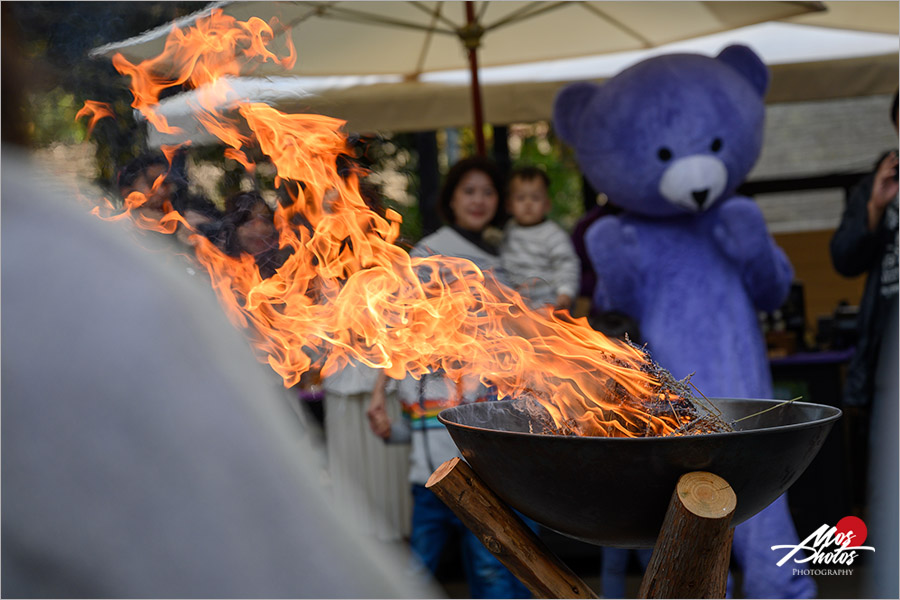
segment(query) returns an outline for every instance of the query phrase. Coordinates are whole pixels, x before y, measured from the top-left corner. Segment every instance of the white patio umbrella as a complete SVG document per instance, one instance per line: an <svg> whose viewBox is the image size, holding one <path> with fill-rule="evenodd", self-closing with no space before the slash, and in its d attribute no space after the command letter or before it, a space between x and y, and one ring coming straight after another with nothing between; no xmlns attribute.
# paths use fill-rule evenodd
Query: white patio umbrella
<svg viewBox="0 0 900 600"><path fill-rule="evenodd" d="M481 2L354 1L326 2L308 0L301 2L219 2L173 23L133 38L96 49L93 56L113 56L117 51L133 62L159 55L172 25L184 28L216 8L241 21L255 16L267 21L276 16L290 33L299 58L290 74L265 64L255 75L335 76L348 75L391 75L402 81L418 81L425 74L469 67L473 121L479 152L484 152L482 129L483 120L478 67L491 67L651 48L677 41L777 19L784 19L824 10L822 2L708 2L687 0L670 2L527 2L523 1Z"/></svg>
<svg viewBox="0 0 900 600"><path fill-rule="evenodd" d="M550 119L554 97L561 87L575 80L601 80L655 53L688 52L714 55L731 42L751 46L769 67L773 76L767 97L768 103L816 101L892 93L898 85L898 40L894 34L846 30L774 22L759 24L645 50L512 66L482 68L481 77L486 121L497 125ZM409 82L397 76L289 77L245 77L234 79L232 101L249 99L270 104L288 113L313 112L345 119L349 130L362 133L419 131L463 126L471 122L468 104L468 71L460 70L422 75L421 81ZM215 138L205 133L193 117L195 92L186 92L161 101L158 111L172 124L185 130L178 137L151 132L149 142L155 146L193 139L194 143L215 142Z"/></svg>

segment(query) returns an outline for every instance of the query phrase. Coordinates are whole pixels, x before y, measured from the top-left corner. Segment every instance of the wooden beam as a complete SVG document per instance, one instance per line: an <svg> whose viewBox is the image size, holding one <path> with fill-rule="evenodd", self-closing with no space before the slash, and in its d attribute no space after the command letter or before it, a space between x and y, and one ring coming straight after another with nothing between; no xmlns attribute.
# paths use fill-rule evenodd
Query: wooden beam
<svg viewBox="0 0 900 600"><path fill-rule="evenodd" d="M508 569L538 598L597 598L593 591L553 553L535 533L501 500L497 497L465 462L456 457L439 466L426 483L426 488L431 489Z"/></svg>
<svg viewBox="0 0 900 600"><path fill-rule="evenodd" d="M717 475L706 472L690 472L680 478L674 491L659 535L641 585L639 598L724 598L725 594L733 531L731 523L736 505L736 495L728 483Z"/></svg>

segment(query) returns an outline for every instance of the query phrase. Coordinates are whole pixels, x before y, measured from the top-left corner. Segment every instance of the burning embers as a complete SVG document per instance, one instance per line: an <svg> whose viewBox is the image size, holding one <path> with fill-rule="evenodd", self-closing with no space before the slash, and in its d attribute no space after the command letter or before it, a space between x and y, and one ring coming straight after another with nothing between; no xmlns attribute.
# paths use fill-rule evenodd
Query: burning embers
<svg viewBox="0 0 900 600"><path fill-rule="evenodd" d="M733 425L724 418L720 410L706 396L696 397L689 379L677 380L667 371L655 363L646 355L646 362L639 368L650 376L654 382L651 394L643 397L635 396L611 377L600 394L621 406L640 405L647 413L663 417L672 417L678 424L677 428L664 435L679 436L734 431ZM618 437L610 425L602 425L594 421L580 421L576 419L566 419L561 421L551 418L545 408L545 403L526 393L522 395L526 401L523 405L529 416L529 432L546 435ZM643 432L634 431L634 437L646 437L659 435L648 425ZM531 404L528 399L538 400L538 405Z"/></svg>
<svg viewBox="0 0 900 600"><path fill-rule="evenodd" d="M384 370L395 379L441 367L452 380L475 372L503 398L533 396L546 409L553 433L613 436L659 436L720 430L725 424L688 393L685 386L654 365L640 348L608 338L590 328L586 321L543 310L531 310L520 296L466 260L439 256L412 258L396 244L401 216L389 209L384 218L369 209L359 194L359 171L342 176L337 167L349 152L341 121L326 116L282 113L262 103L240 103L236 114L217 110L228 93L223 76L237 75L263 61L293 62L293 47L281 58L268 48L274 37L272 26L254 18L242 23L216 10L187 30L172 30L162 55L134 66L118 54L113 61L119 72L130 76L135 106L160 131L174 131L154 109L162 90L182 83L201 92L198 121L229 148L228 155L252 170L251 156L262 152L277 169L276 184L290 199L274 213L281 248L292 251L273 276L264 279L250 256L228 257L172 209L160 218L149 218L138 209L147 199L135 191L126 200L126 213L142 228L172 233L178 224L190 232L197 259L209 272L215 290L234 324L248 330L258 354L292 387L314 365L327 375L353 359ZM103 116L96 103L85 115Z"/></svg>

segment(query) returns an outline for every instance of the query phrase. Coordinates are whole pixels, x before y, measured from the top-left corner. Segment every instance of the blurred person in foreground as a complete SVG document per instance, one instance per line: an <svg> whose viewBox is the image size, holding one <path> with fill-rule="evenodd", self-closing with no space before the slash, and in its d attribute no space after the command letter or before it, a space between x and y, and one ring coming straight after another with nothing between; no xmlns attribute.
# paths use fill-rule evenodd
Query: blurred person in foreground
<svg viewBox="0 0 900 600"><path fill-rule="evenodd" d="M896 149L889 152L880 159L874 171L866 176L849 192L844 212L830 243L831 257L835 269L844 277L856 277L866 273L867 278L858 316L859 343L848 370L844 396L845 403L850 406L871 406L879 352L884 329L892 303L896 301L898 288L898 153ZM890 117L896 132L898 120L898 98L895 92Z"/></svg>
<svg viewBox="0 0 900 600"><path fill-rule="evenodd" d="M336 513L320 485L308 432L217 305L211 291L134 243L128 222L103 223L41 189L47 175L34 170L8 146L3 148L2 284L3 288L2 423L2 593L3 597L420 597L434 592L414 581L397 579L403 561L382 549L376 551Z"/></svg>
<svg viewBox="0 0 900 600"><path fill-rule="evenodd" d="M874 171L865 177L850 191L840 224L831 241L831 257L836 270L847 278L867 274L858 317L859 342L847 372L843 401L849 408L868 407L870 411L869 423L862 423L863 435L868 438L869 469L866 484L868 511L865 519L870 533L867 543L875 547L874 567L867 583L869 597L897 597L899 588L897 576L898 552L898 453L898 304L898 171L898 153L895 148L880 159ZM895 132L898 132L898 94L894 93L890 116Z"/></svg>
<svg viewBox="0 0 900 600"><path fill-rule="evenodd" d="M160 252L149 252L136 243L130 221L104 222L81 211L74 198L60 196L52 177L29 163L27 130L20 118L24 84L6 2L3 6L2 167L2 346L0 458L2 462L2 534L0 538L0 593L1 597L314 598L432 597L436 590L429 582L397 578L405 561L357 534L336 511L321 486L309 431L236 330L228 322L209 289L159 257L170 248L159 235L145 241Z"/></svg>

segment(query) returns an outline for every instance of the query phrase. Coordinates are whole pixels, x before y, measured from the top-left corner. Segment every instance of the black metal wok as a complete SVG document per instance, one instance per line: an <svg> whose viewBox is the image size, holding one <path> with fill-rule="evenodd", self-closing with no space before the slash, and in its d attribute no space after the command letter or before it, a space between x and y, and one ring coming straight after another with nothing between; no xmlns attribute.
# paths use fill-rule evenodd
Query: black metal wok
<svg viewBox="0 0 900 600"><path fill-rule="evenodd" d="M651 547L655 542L670 498L680 475L694 470L713 472L728 481L738 496L733 522L736 526L769 505L799 477L816 455L841 411L833 407L796 401L736 423L734 432L674 437L627 438L577 437L528 433L535 417L529 417L522 399L463 405L446 409L439 414L464 458L491 489L508 504L547 527L568 536L599 545L623 547ZM748 399L712 399L727 422L776 406L781 401Z"/></svg>

